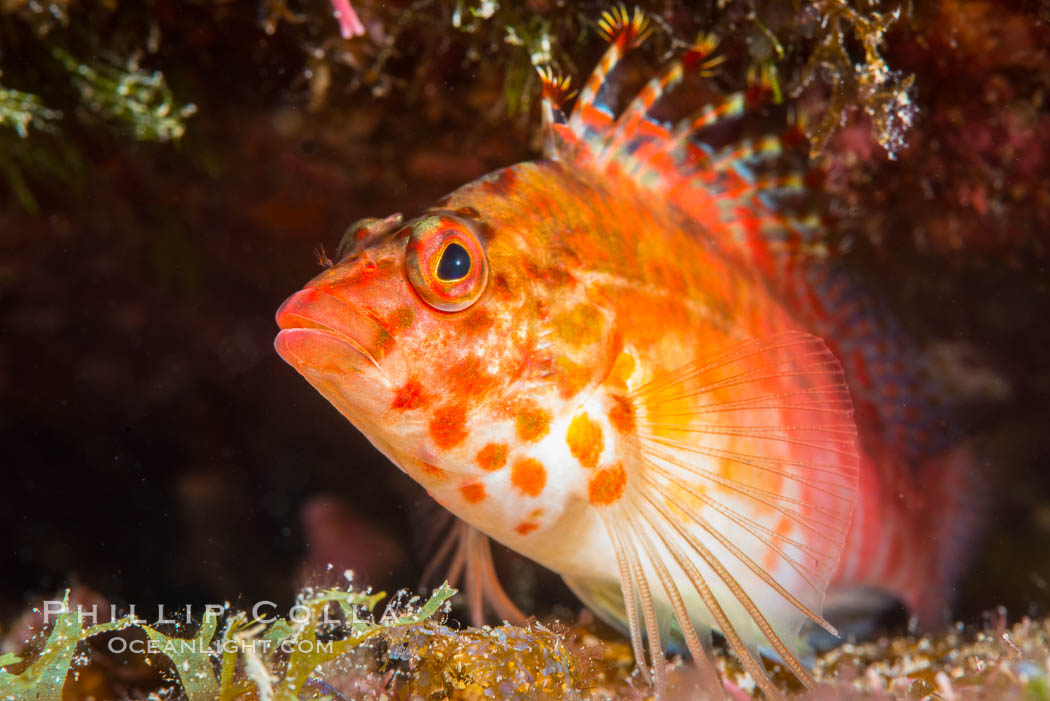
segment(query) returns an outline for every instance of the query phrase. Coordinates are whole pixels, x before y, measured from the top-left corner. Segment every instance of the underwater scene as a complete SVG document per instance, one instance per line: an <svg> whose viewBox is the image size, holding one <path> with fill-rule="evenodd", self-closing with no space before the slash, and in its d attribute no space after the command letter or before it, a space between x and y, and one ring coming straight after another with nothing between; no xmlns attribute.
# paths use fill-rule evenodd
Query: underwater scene
<svg viewBox="0 0 1050 701"><path fill-rule="evenodd" d="M1050 699L1050 4L1044 0L659 0L622 4L590 0L0 0L0 700L803 699Z"/></svg>

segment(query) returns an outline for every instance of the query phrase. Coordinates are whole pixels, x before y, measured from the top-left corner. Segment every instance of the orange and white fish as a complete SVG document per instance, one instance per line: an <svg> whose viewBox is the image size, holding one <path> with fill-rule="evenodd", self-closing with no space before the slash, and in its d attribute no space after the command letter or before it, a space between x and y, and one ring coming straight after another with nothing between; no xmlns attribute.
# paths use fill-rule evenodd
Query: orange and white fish
<svg viewBox="0 0 1050 701"><path fill-rule="evenodd" d="M459 188L416 217L364 220L347 233L336 263L287 300L278 312L277 351L397 465L465 523L458 569L472 556L479 587L504 612L514 609L496 583L484 533L553 570L601 617L629 631L640 669L660 694L667 684L661 640L679 638L702 668L711 672L710 631L720 631L768 697L781 697L761 665L758 649L773 651L805 684L813 683L800 658L799 631L807 620L834 632L821 615L828 594L848 603L876 591L901 600L920 616L933 620L946 603L964 541L970 457L939 435L921 360L866 291L820 243L821 221L806 213L805 142L798 127L747 136L748 119L768 102L769 85L760 74L746 91L724 97L673 125L653 116L658 99L716 66L713 41L705 37L615 113L611 73L621 57L649 33L645 16L620 9L605 14L599 23L611 44L568 115L562 109L569 83L543 67L545 158L502 169Z"/></svg>

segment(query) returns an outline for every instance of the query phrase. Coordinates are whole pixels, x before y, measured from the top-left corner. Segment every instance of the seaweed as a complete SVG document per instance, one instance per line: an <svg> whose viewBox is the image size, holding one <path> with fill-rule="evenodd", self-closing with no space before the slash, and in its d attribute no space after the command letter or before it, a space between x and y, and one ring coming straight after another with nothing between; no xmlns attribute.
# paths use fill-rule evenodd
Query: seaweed
<svg viewBox="0 0 1050 701"><path fill-rule="evenodd" d="M80 165L75 153L56 137L60 131L56 123L64 116L61 111L47 107L40 95L7 88L0 84L0 169L17 200L25 210L34 213L39 212L39 207L25 176L26 171L68 182Z"/></svg>
<svg viewBox="0 0 1050 701"><path fill-rule="evenodd" d="M162 72L142 70L138 56L143 49L136 49L122 67L102 60L80 61L63 42L75 38L92 39L92 35L62 37L57 28L68 26L70 20L66 4L13 2L0 7L0 20L6 16L17 17L19 25L28 26L32 32L9 26L19 40L0 52L0 58L20 57L29 68L20 67L14 77L38 86L40 90L22 90L0 85L0 168L20 206L32 214L40 209L29 182L32 177L44 183L52 179L69 187L80 178L81 158L74 143L83 140L65 121L70 112L89 124L99 122L136 141L177 142L185 133L187 119L196 112L195 104L176 100ZM114 55L110 48L102 48L99 55ZM63 109L55 108L48 100L62 102Z"/></svg>
<svg viewBox="0 0 1050 701"><path fill-rule="evenodd" d="M83 625L83 617L69 609L69 591L64 596L63 611L58 614L42 650L35 659L27 661L8 653L0 658L0 698L17 700L34 699L60 701L78 645L83 641L103 634L125 629L136 624L134 617L128 616L114 621L93 625L85 629ZM5 666L25 666L20 673L7 672Z"/></svg>
<svg viewBox="0 0 1050 701"><path fill-rule="evenodd" d="M0 657L0 699L61 700L79 645L101 635L129 629L142 632L150 643L148 650L168 658L189 701L231 700L246 697L278 700L297 700L312 682L323 682L324 674L317 669L381 635L396 635L403 629L418 626L437 615L456 591L444 583L420 606L414 600L387 610L378 622L371 613L386 594L335 588L302 592L292 610L296 612L291 620L279 618L271 621L250 620L243 611L230 615L215 645L220 613L209 607L194 637L189 639L172 636L131 616L84 628L81 613L69 609L69 591L41 651L34 659L24 660L10 653ZM13 666L23 667L18 673L2 669ZM215 660L220 664L218 678L215 672Z"/></svg>
<svg viewBox="0 0 1050 701"><path fill-rule="evenodd" d="M63 117L61 111L47 108L40 97L34 94L5 88L0 84L0 126L5 126L13 129L20 138L28 137L30 126L39 131L55 132L57 129L53 122Z"/></svg>
<svg viewBox="0 0 1050 701"><path fill-rule="evenodd" d="M374 613L384 594L345 588L302 591L288 618L250 620L245 613L207 611L192 637L169 635L130 616L84 628L76 611L59 612L39 652L0 655L0 699L7 701L54 700L92 696L76 686L76 673L98 664L102 655L85 644L104 635L145 635L152 656L167 659L178 691L190 701L365 699L535 699L647 699L650 693L634 685L632 650L609 629L577 623L571 626L557 622L458 628L443 617L455 590L443 584L424 603L401 592L378 619ZM812 667L817 686L806 692L771 660L765 664L783 688L802 700L912 698L1045 700L1049 698L1050 622L1025 619L1009 627L1002 610L971 630L960 625L940 635L884 637L871 642L846 644L817 656ZM754 685L735 659L718 652L717 660L732 698L749 698L755 693ZM675 657L669 670L671 685L687 696L698 681L693 666ZM161 695L172 692L155 687L137 690Z"/></svg>
<svg viewBox="0 0 1050 701"><path fill-rule="evenodd" d="M67 72L73 86L79 94L81 106L90 113L112 122L127 130L136 141L177 141L185 132L185 120L197 111L194 103L178 104L160 71L142 71L135 59L130 59L125 69L99 62L80 62L60 47L52 47L51 53Z"/></svg>
<svg viewBox="0 0 1050 701"><path fill-rule="evenodd" d="M890 68L881 53L887 32L901 19L902 11L899 7L890 11L859 11L843 0L815 0L808 8L813 15L810 21L819 26L818 39L801 72L800 89L819 81L827 84L830 94L822 117L811 129L811 155L821 153L837 129L845 123L849 111L858 105L872 122L877 140L892 160L904 149L906 133L914 123L918 108L911 96L915 77ZM848 46L851 40L861 44L864 57L862 61L853 61Z"/></svg>

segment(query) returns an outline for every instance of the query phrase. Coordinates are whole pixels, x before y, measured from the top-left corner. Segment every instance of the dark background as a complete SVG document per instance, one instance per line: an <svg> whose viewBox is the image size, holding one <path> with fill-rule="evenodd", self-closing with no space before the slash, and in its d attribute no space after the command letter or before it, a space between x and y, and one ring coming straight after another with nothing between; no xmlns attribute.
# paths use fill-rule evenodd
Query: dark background
<svg viewBox="0 0 1050 701"><path fill-rule="evenodd" d="M272 351L273 313L281 301L319 271L313 251L320 244L332 253L344 228L360 217L416 212L452 188L495 168L532 157L537 118L526 51L506 42L503 22L548 23L569 67L581 78L603 49L592 31L599 5L528 3L467 28L453 26L455 3L354 3L370 34L343 42L326 3L147 3L4 5L0 15L0 85L38 93L64 112L59 133L4 134L0 149L10 186L12 163L25 177L33 202L0 185L0 622L74 584L121 603L180 605L226 600L287 602L325 561L355 568L380 587L413 587L421 569L412 524L425 514L418 492ZM853 244L846 254L923 341L955 343L975 369L973 377L993 380L970 431L985 464L987 537L972 552L973 564L960 587L959 615L972 619L1002 603L1015 615L1044 611L1050 574L1050 392L1046 249L1050 219L1050 33L1047 3L942 1L918 4L889 34L883 52L891 67L914 76L918 117L897 160L887 159L861 106L871 95L854 81L836 82L832 67L804 91L802 101L818 114L848 92L845 126L833 133L821 158ZM152 31L160 42L141 56L145 67L162 70L177 99L198 106L176 143L138 142L120 122L90 114L48 53L51 46L116 64L147 44ZM821 3L803 3L797 14L742 0L724 10L666 2L650 7L678 39L715 25L726 38L728 86L769 49L748 13L755 10L785 46L784 84L801 86L800 69L820 44L805 12L820 12ZM845 49L858 63L865 58L858 38L850 35ZM648 58L657 60L670 42L658 31ZM530 590L535 581L519 569L511 588Z"/></svg>

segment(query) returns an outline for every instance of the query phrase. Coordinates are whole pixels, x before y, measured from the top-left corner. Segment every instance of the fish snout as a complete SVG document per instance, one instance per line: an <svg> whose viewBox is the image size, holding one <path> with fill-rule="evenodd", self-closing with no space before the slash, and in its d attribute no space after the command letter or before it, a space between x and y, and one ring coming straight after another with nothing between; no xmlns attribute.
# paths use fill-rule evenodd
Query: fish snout
<svg viewBox="0 0 1050 701"><path fill-rule="evenodd" d="M282 304L276 314L276 321L281 330L275 339L275 349L284 360L301 372L311 371L329 374L340 374L350 371L360 372L372 366L385 378L390 370L382 365L393 345L391 336L380 324L351 302L316 287L308 287L295 293Z"/></svg>

